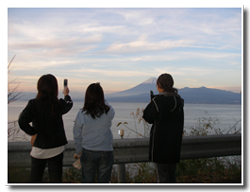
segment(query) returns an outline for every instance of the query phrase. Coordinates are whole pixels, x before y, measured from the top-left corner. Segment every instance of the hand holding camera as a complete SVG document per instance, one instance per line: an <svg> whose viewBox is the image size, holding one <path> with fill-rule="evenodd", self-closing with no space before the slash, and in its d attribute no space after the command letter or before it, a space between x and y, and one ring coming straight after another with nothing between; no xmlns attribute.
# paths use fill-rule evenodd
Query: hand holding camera
<svg viewBox="0 0 250 192"><path fill-rule="evenodd" d="M155 96L152 90L150 91L150 95L151 101Z"/></svg>
<svg viewBox="0 0 250 192"><path fill-rule="evenodd" d="M65 96L68 95L70 91L69 92L68 85L68 80L66 79L64 79L64 88L63 93Z"/></svg>

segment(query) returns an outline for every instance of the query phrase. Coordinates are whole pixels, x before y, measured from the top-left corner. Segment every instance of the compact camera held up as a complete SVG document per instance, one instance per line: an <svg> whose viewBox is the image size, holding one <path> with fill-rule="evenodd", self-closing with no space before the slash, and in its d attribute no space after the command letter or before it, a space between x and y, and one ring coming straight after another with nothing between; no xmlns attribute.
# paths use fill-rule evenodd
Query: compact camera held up
<svg viewBox="0 0 250 192"><path fill-rule="evenodd" d="M65 95L68 95L69 93L68 84L68 80L66 79L65 78L63 84L64 88L62 93Z"/></svg>
<svg viewBox="0 0 250 192"><path fill-rule="evenodd" d="M150 91L150 95L151 101L155 96L152 90Z"/></svg>

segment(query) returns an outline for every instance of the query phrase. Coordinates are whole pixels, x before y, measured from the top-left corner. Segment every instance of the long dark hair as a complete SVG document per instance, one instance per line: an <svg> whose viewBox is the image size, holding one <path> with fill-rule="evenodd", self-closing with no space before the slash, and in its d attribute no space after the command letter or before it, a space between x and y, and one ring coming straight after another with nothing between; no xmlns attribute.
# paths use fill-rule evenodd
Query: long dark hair
<svg viewBox="0 0 250 192"><path fill-rule="evenodd" d="M58 107L59 103L58 96L58 85L57 80L53 75L49 74L48 74L40 77L38 81L37 86L38 93L36 97L37 100L44 103L48 103L50 104L52 108L51 115L54 115L55 111Z"/></svg>
<svg viewBox="0 0 250 192"><path fill-rule="evenodd" d="M104 93L100 83L92 83L94 84L90 84L87 89L85 95L85 100L84 105L82 111L83 113L85 110L86 114L90 114L92 118L100 117L103 113L105 113L107 114L110 109L110 107L109 106L105 104L104 95Z"/></svg>
<svg viewBox="0 0 250 192"><path fill-rule="evenodd" d="M158 77L157 82L157 86L163 89L165 90L163 91L169 92L178 93L178 90L173 87L174 83L174 81L171 75L166 73L162 74Z"/></svg>

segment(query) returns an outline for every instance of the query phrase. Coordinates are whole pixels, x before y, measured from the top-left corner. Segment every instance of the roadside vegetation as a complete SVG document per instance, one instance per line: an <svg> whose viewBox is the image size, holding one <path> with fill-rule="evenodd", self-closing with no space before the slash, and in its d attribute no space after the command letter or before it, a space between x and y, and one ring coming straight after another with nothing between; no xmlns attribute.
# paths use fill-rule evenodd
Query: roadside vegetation
<svg viewBox="0 0 250 192"><path fill-rule="evenodd" d="M176 173L176 177L177 183L241 183L242 180L241 175L241 156L231 156L229 157L220 157L197 159L192 159L182 160L178 163ZM147 163L126 164L126 183L157 183L156 175L156 171L154 163L147 162ZM211 131L215 134L240 134L240 130L239 123L241 121L236 121L235 125L227 130L214 129L214 125L218 123L218 119L208 118L199 118L196 125L194 127L190 127L189 133L185 132L184 133L185 136L192 135L208 135ZM9 183L23 183L28 182L29 174L29 170L21 168L22 169L9 169L8 174ZM126 122L120 123L116 126L123 126L132 132L136 130L138 137L148 137L150 128L148 124L141 118L143 110L137 109L136 113L131 113L134 117L135 123L144 123L144 133L138 133L136 129L131 128ZM63 183L81 183L81 171L73 167L64 168L63 177ZM118 179L116 165L114 165L112 172L111 183L118 183ZM48 182L48 174L45 170L44 178L44 182Z"/></svg>

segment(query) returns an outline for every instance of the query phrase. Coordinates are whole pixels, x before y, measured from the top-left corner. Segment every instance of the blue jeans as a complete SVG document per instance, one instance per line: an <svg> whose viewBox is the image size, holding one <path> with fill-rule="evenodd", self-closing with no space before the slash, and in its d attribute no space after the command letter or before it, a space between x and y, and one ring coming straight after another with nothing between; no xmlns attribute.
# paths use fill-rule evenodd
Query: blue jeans
<svg viewBox="0 0 250 192"><path fill-rule="evenodd" d="M91 151L83 149L82 154L80 159L81 163L82 175L82 182L85 183L93 183L95 179L96 171L97 173L97 179L99 183L109 183L111 177L112 167L114 159L113 155L113 151Z"/></svg>

